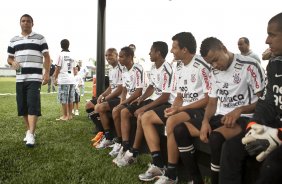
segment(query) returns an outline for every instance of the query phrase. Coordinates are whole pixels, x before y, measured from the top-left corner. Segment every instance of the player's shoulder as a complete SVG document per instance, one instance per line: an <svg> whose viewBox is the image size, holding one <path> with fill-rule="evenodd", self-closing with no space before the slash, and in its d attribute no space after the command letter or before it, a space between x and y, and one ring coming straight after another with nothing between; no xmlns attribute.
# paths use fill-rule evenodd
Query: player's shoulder
<svg viewBox="0 0 282 184"><path fill-rule="evenodd" d="M200 69L205 68L209 70L211 69L210 64L209 64L206 62L204 60L200 55L195 55L192 62L193 62L193 66L194 68L198 68Z"/></svg>
<svg viewBox="0 0 282 184"><path fill-rule="evenodd" d="M164 70L167 72L172 72L172 68L171 64L166 61L165 61L162 66L163 67L163 71Z"/></svg>
<svg viewBox="0 0 282 184"><path fill-rule="evenodd" d="M133 68L134 70L143 71L143 66L142 65L138 63L134 63Z"/></svg>

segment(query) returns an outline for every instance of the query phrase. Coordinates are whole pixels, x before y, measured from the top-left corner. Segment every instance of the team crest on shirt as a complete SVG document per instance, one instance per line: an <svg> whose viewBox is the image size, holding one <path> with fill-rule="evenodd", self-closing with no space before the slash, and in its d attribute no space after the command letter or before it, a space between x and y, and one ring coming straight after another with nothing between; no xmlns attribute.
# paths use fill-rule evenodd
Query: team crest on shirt
<svg viewBox="0 0 282 184"><path fill-rule="evenodd" d="M195 74L191 74L191 82L195 82L196 80L196 75Z"/></svg>
<svg viewBox="0 0 282 184"><path fill-rule="evenodd" d="M235 84L236 84L240 83L241 79L239 76L239 73L234 73L233 78L235 80L233 80Z"/></svg>

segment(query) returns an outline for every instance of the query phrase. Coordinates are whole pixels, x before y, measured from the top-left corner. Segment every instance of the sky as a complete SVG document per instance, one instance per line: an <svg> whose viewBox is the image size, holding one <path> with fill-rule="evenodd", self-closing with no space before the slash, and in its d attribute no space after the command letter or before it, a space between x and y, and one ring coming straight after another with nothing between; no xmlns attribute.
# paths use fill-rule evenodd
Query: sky
<svg viewBox="0 0 282 184"><path fill-rule="evenodd" d="M193 1L189 0L107 0L106 11L106 48L114 47L119 51L122 47L127 46L133 42L136 46L136 56L150 62L148 54L151 46L154 41L165 41L168 45L170 50L172 43L171 38L177 33L185 31L190 32L196 37L198 47L197 52L199 54L199 48L203 39L212 36L219 38L231 52L238 53L239 51L237 45L238 39L243 36L249 38L250 42L250 48L260 56L263 51L269 46L265 44L267 33L266 29L268 20L273 16L281 12L282 1L276 0L260 1L246 0L227 1L225 0L197 0ZM45 2L40 2L37 0L10 0L1 5L0 10L1 33L0 34L0 67L6 65L7 53L7 47L11 38L21 32L19 21L21 16L26 13L31 15L34 20L33 31L44 35L49 46L50 55L53 60L56 60L60 51L60 41L65 38L70 40L70 50L73 54L76 60L81 60L86 63L90 58L96 59L97 33L97 1L90 0L74 1L64 0ZM174 58L170 52L166 59L170 61ZM263 61L263 66L267 63Z"/></svg>

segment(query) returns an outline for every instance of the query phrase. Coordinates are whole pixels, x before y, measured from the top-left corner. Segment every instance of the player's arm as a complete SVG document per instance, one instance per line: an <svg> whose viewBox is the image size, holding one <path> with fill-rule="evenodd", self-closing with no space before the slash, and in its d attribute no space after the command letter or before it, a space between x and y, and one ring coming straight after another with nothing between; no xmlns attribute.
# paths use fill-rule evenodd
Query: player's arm
<svg viewBox="0 0 282 184"><path fill-rule="evenodd" d="M217 104L218 98L213 97L209 97L207 106L205 112L200 132L200 138L202 141L207 143L208 141L208 137L211 132L212 131L209 123L212 116L214 116L215 113L217 108Z"/></svg>
<svg viewBox="0 0 282 184"><path fill-rule="evenodd" d="M123 89L121 84L119 85L118 85L116 89L112 92L111 93L111 89L110 87L110 92L107 96L106 94L105 100L107 100L117 97L122 93L122 89Z"/></svg>
<svg viewBox="0 0 282 184"><path fill-rule="evenodd" d="M154 93L154 89L153 85L149 85L145 91L144 94L140 96L138 101L139 103L145 100L149 97Z"/></svg>
<svg viewBox="0 0 282 184"><path fill-rule="evenodd" d="M48 83L49 79L50 75L49 77L50 72L51 60L49 53L50 52L45 52L43 53L44 61L43 65L45 70L43 71L45 71L43 75L43 79L42 84L44 85Z"/></svg>
<svg viewBox="0 0 282 184"><path fill-rule="evenodd" d="M126 104L130 103L134 100L138 98L138 97L142 95L142 92L143 88L136 88L136 89L131 95L131 96L123 101L122 104Z"/></svg>

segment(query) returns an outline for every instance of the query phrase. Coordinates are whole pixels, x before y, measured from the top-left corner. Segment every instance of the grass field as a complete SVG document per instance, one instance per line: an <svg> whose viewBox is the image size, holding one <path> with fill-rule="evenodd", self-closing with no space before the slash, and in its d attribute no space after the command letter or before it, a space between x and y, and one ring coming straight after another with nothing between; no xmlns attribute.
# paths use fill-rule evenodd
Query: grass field
<svg viewBox="0 0 282 184"><path fill-rule="evenodd" d="M86 91L90 92L81 98L80 116L77 116L72 120L68 122L57 122L54 120L60 116L60 104L57 103L56 94L46 94L47 86L43 86L41 91L42 115L39 120L36 133L36 146L33 148L27 148L22 140L25 133L24 125L22 119L17 116L15 94L15 78L0 78L0 94L9 93L5 95L0 95L0 136L0 184L10 183L17 184L67 184L90 183L94 184L99 183L141 183L138 179L138 174L145 171L150 158L147 154L139 156L138 164L123 168L118 168L112 164L112 159L108 154L109 150L96 150L90 145L92 136L93 125L84 111L85 100L91 98L91 82L86 82Z"/></svg>

